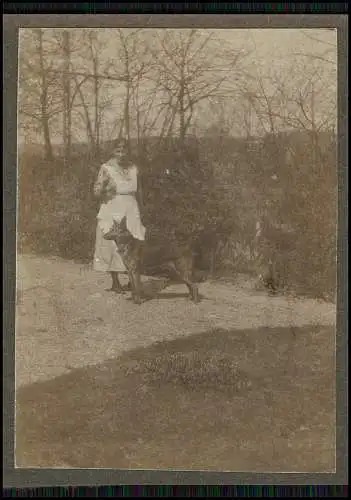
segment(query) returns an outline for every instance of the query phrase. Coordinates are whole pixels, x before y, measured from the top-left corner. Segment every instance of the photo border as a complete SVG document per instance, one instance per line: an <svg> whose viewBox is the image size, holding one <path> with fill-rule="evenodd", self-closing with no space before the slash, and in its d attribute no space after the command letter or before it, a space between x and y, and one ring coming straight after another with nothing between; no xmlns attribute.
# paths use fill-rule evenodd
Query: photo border
<svg viewBox="0 0 351 500"><path fill-rule="evenodd" d="M126 14L116 15L98 14L94 15L84 14L4 14L3 19L3 55L4 59L3 92L3 213L4 217L3 228L3 333L4 344L3 351L3 399L4 411L3 466L4 480L3 487L10 488L53 486L146 485L262 485L266 484L283 485L348 485L348 404L347 400L348 372L348 195L348 15L260 14L241 15L237 14L179 14ZM318 28L329 27L337 29L338 49L338 246L336 348L337 414L336 437L337 446L336 463L336 473L253 473L144 470L78 469L14 469L14 419L15 363L16 254L17 133L17 93L18 43L18 29L27 27L109 27L188 28L192 27L218 29L241 28Z"/></svg>

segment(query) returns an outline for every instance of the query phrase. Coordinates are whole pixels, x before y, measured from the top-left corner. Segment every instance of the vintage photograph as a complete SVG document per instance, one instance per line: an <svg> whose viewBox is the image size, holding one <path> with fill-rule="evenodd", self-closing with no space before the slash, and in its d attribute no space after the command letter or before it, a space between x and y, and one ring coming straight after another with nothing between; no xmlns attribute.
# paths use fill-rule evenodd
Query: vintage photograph
<svg viewBox="0 0 351 500"><path fill-rule="evenodd" d="M336 296L338 185L337 160L337 31L331 28L287 29L48 28L32 27L19 29L18 78L18 153L16 341L15 468L120 469L311 473L335 472L336 448Z"/></svg>

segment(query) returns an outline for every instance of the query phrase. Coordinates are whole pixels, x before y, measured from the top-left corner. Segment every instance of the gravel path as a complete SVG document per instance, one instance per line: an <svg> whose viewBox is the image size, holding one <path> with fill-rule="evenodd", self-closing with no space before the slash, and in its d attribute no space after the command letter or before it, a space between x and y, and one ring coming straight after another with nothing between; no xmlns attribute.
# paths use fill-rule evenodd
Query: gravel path
<svg viewBox="0 0 351 500"><path fill-rule="evenodd" d="M29 255L20 255L18 259L18 299L16 326L16 387L56 377L80 367L97 364L118 356L125 351L157 342L206 331L215 328L241 329L268 326L334 325L336 321L335 305L312 300L281 297L269 297L264 293L255 291L250 283L241 281L233 284L208 282L200 284L200 292L205 298L197 306L183 296L187 291L183 285L172 285L162 292L161 297L137 306L124 296L120 296L104 291L110 285L109 276L92 271L90 267L54 258L45 258Z"/></svg>

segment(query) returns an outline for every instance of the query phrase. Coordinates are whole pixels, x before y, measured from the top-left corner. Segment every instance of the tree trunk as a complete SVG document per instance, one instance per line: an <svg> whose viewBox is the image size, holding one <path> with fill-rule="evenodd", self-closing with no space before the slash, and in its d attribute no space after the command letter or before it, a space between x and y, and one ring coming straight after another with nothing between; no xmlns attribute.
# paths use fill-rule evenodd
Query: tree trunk
<svg viewBox="0 0 351 500"><path fill-rule="evenodd" d="M44 140L45 154L45 159L49 160L53 160L53 153L50 135L50 131L49 124L47 117L43 117L42 123L43 129Z"/></svg>
<svg viewBox="0 0 351 500"><path fill-rule="evenodd" d="M125 137L124 138L126 141L129 155L131 154L130 133L130 107L132 84L133 82L131 73L130 60L130 56L126 40L122 34L121 30L119 30L120 40L122 44L123 50L124 77L125 84L126 84L123 116Z"/></svg>
<svg viewBox="0 0 351 500"><path fill-rule="evenodd" d="M312 167L314 172L316 172L317 165L317 161L318 139L317 135L318 136L316 124L315 107L315 91L313 83L312 82L311 97L311 117L312 139Z"/></svg>
<svg viewBox="0 0 351 500"><path fill-rule="evenodd" d="M130 109L130 81L128 76L126 84L126 94L124 108L124 114L125 134L125 138L127 142L128 152L130 155L130 119L129 115Z"/></svg>
<svg viewBox="0 0 351 500"><path fill-rule="evenodd" d="M90 117L88 107L85 101L84 95L80 87L78 87L78 91L81 101L84 115L88 141L89 141L90 149L94 154L95 152L95 144L93 126Z"/></svg>
<svg viewBox="0 0 351 500"><path fill-rule="evenodd" d="M211 278L213 278L215 274L216 268L216 248L214 247L212 247L210 253L210 274Z"/></svg>
<svg viewBox="0 0 351 500"><path fill-rule="evenodd" d="M69 163L71 154L71 113L70 78L69 74L70 68L70 35L67 29L63 33L63 55L64 59L63 84L63 98L64 102L63 123L63 131L64 153L64 159L66 163Z"/></svg>
<svg viewBox="0 0 351 500"><path fill-rule="evenodd" d="M99 100L99 91L98 68L98 61L96 58L94 61L94 85L95 107L95 115L94 119L95 125L95 148L94 155L95 153L95 158L99 159L100 155L100 133Z"/></svg>
<svg viewBox="0 0 351 500"><path fill-rule="evenodd" d="M43 39L42 30L39 28L37 32L38 36L38 43L40 67L41 78L41 82L42 90L40 98L41 108L41 121L43 133L44 145L44 149L45 159L49 160L53 160L53 153L51 141L49 122L48 111L48 88L47 77L44 63L43 44Z"/></svg>
<svg viewBox="0 0 351 500"><path fill-rule="evenodd" d="M180 79L179 98L178 96L179 102L179 124L180 128L179 133L180 144L181 154L184 162L185 144L186 125L185 114L185 85L184 64L185 62L183 58L181 65L180 72Z"/></svg>
<svg viewBox="0 0 351 500"><path fill-rule="evenodd" d="M184 154L185 148L185 120L184 99L184 92L183 83L182 83L179 96L179 104L180 124L180 129L179 133L180 145L182 155Z"/></svg>

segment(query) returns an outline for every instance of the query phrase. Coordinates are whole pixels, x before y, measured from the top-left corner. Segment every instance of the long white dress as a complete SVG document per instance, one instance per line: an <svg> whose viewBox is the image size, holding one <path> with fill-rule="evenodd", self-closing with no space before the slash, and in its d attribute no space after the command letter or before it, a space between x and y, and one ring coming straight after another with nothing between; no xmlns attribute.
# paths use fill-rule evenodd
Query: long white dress
<svg viewBox="0 0 351 500"><path fill-rule="evenodd" d="M116 194L107 202L101 204L97 217L96 243L94 256L93 269L97 271L108 272L126 272L126 269L120 256L116 245L114 241L104 239L104 234L112 228L113 221L119 222L126 216L127 227L131 234L136 238L140 240L145 240L145 228L141 221L139 209L135 195L137 188L137 178L138 174L137 167L133 165L127 169L122 169L114 159L101 166L94 188L95 195L99 195L107 184L109 189L114 189Z"/></svg>

